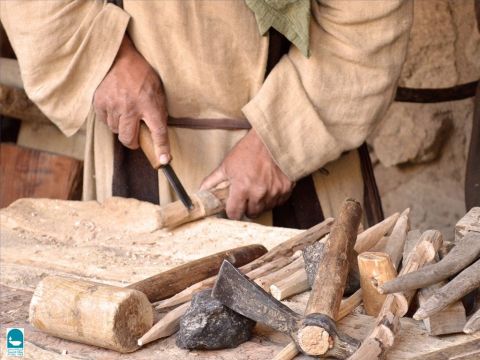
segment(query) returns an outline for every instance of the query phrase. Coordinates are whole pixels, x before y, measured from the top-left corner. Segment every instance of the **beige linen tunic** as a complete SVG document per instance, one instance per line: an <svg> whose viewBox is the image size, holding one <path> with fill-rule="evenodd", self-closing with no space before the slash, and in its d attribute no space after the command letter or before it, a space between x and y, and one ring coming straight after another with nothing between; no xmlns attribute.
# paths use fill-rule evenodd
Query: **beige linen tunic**
<svg viewBox="0 0 480 360"><path fill-rule="evenodd" d="M412 0L326 0L312 1L312 16L310 28L310 57L306 58L293 45L264 81L269 38L259 34L254 14L243 1L202 0L162 1L124 0L124 10L102 1L10 1L0 1L0 17L18 57L27 94L54 123L68 136L74 133L87 121L88 136L85 161L84 199L101 199L111 196L113 167L113 135L103 123L95 120L92 109L92 101L95 90L111 66L125 32L129 34L138 50L159 74L165 86L169 114L174 117L207 118L246 118L259 134L276 162L290 179L296 180L312 173L325 217L333 215L340 201L348 196L363 200L363 186L357 152L351 150L362 144L384 114L392 99L405 55L412 18ZM246 134L246 130L196 130L171 127L169 133L172 149L173 165L188 191L196 191L204 177L216 168L233 145ZM167 203L175 197L161 174L159 180L161 204ZM320 174L317 170L324 166L329 170L329 175Z"/></svg>

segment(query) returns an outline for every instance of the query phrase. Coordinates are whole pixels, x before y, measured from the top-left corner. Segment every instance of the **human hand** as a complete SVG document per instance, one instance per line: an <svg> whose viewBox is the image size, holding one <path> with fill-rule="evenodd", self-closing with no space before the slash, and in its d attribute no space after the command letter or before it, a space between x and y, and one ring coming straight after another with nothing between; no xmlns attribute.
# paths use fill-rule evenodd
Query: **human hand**
<svg viewBox="0 0 480 360"><path fill-rule="evenodd" d="M171 160L167 129L167 116L166 99L161 80L155 71L135 48L130 39L125 35L118 53L111 68L96 90L94 97L94 106L97 118L105 122L114 133L118 134L119 141L128 148L135 149L139 147L139 127L141 119L145 122L152 135L155 153L161 164L166 164Z"/></svg>
<svg viewBox="0 0 480 360"><path fill-rule="evenodd" d="M268 150L256 132L252 128L244 138L240 140L225 158L220 166L203 181L201 186L201 190L210 189L227 179L230 183L229 195L226 202L226 213L229 218L238 220L245 214L250 217L256 217L263 211L274 207L287 200L293 188L294 184L274 162Z"/></svg>

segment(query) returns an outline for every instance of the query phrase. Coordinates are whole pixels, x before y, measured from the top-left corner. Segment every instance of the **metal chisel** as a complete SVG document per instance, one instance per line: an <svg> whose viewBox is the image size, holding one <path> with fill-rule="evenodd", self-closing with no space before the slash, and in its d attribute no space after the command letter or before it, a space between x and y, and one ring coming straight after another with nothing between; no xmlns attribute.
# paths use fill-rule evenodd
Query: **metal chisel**
<svg viewBox="0 0 480 360"><path fill-rule="evenodd" d="M170 164L162 165L158 160L156 156L154 151L153 142L150 131L146 125L142 123L140 126L139 136L139 140L140 146L154 169L161 169L178 197L188 210L193 209L193 204L191 200L179 179Z"/></svg>

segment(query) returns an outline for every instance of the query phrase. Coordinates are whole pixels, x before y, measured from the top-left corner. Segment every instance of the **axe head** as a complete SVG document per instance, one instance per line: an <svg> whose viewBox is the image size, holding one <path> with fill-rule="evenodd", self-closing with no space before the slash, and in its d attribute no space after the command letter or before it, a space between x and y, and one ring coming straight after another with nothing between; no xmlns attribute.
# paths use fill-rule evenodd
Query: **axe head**
<svg viewBox="0 0 480 360"><path fill-rule="evenodd" d="M294 336L299 328L302 318L301 316L271 296L255 283L251 281L229 262L224 260L220 270L214 287L212 291L212 296L231 309L253 320L264 324L278 331Z"/></svg>

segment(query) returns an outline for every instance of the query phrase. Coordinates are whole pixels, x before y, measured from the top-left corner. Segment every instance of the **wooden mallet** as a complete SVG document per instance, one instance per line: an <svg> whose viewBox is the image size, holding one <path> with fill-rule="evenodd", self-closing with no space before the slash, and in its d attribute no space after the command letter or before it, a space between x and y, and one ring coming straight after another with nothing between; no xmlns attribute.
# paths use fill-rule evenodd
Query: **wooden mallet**
<svg viewBox="0 0 480 360"><path fill-rule="evenodd" d="M124 288L88 281L60 276L48 276L39 283L30 302L29 321L34 327L51 335L70 340L106 348L125 353L132 352L138 348L137 339L152 327L153 319L153 310L150 302L169 297L192 284L216 274L223 260L229 260L240 266L248 263L266 253L266 249L260 245L249 245L221 252L187 263Z"/></svg>

